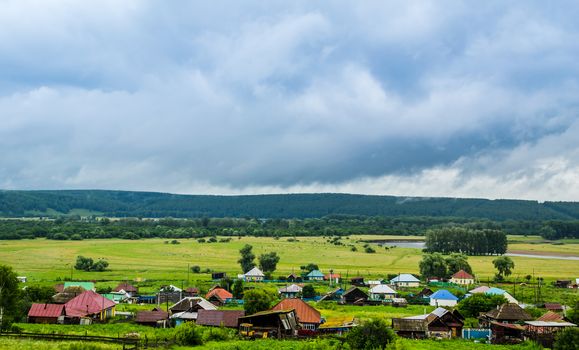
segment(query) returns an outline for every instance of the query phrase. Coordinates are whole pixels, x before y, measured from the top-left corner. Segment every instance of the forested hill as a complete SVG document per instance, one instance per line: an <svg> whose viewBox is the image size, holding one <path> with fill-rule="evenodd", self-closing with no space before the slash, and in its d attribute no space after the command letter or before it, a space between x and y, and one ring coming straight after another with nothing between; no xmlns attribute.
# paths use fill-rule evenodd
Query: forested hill
<svg viewBox="0 0 579 350"><path fill-rule="evenodd" d="M63 214L93 215L102 215L114 217L173 217L177 218L208 217L297 218L309 218L338 215L389 216L413 216L483 218L494 220L579 220L579 202L551 202L539 203L535 201L440 198L428 198L334 194L296 194L228 196L185 195L145 192L90 190L63 190L61 191L0 191L0 216L6 217L29 216L55 216Z"/></svg>

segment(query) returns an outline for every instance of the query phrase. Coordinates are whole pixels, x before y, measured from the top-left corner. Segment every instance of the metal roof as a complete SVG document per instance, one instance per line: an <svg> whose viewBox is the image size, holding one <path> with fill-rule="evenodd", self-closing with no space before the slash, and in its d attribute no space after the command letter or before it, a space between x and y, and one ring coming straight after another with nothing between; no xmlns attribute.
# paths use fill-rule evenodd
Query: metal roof
<svg viewBox="0 0 579 350"><path fill-rule="evenodd" d="M453 300L455 301L459 299L447 290L442 289L437 291L431 295L430 294L430 299L447 300Z"/></svg>
<svg viewBox="0 0 579 350"><path fill-rule="evenodd" d="M378 294L396 294L396 291L391 288L388 286L383 284L379 284L369 290L369 293Z"/></svg>
<svg viewBox="0 0 579 350"><path fill-rule="evenodd" d="M89 315L95 314L107 309L114 307L116 304L112 301L100 295L95 292L89 290L82 293L69 301L65 305L66 315L69 316L83 317Z"/></svg>
<svg viewBox="0 0 579 350"><path fill-rule="evenodd" d="M64 304L32 304L32 305L28 313L28 317L40 317L55 318L60 316L64 314Z"/></svg>
<svg viewBox="0 0 579 350"><path fill-rule="evenodd" d="M391 283L404 282L419 282L421 281L411 274L406 274L404 273L397 276L390 281Z"/></svg>

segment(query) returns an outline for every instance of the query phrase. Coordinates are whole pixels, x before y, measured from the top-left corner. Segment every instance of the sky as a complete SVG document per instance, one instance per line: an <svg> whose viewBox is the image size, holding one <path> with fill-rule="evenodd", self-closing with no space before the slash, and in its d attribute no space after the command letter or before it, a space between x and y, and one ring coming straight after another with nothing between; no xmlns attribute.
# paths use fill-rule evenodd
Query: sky
<svg viewBox="0 0 579 350"><path fill-rule="evenodd" d="M243 194L313 192L335 192L411 196L502 198L567 201L579 201L579 4L574 1L277 1L152 1L0 0L0 189L105 189L155 191L190 194Z"/></svg>

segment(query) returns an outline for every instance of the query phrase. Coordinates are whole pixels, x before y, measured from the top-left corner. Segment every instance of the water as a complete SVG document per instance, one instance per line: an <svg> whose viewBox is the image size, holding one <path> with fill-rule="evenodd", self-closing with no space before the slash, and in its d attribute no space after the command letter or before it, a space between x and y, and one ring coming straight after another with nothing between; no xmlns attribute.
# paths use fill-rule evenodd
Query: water
<svg viewBox="0 0 579 350"><path fill-rule="evenodd" d="M579 261L579 257L573 256L561 256L553 255L533 254L529 254L509 253L504 254L508 256L531 258L547 259L564 260L570 260Z"/></svg>

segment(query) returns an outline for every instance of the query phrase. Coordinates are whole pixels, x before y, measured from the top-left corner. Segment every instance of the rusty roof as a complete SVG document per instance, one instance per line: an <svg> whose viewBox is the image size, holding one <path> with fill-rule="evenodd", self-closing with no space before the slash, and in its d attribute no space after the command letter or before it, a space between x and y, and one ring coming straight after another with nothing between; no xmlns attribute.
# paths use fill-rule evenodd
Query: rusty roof
<svg viewBox="0 0 579 350"><path fill-rule="evenodd" d="M65 308L67 316L71 316L82 317L94 314L113 307L116 305L114 302L100 295L95 292L89 290L82 293L69 301L65 304Z"/></svg>
<svg viewBox="0 0 579 350"><path fill-rule="evenodd" d="M130 293L134 293L138 291L138 289L134 286L125 282L121 283L112 291L119 292L120 290L124 290L126 292Z"/></svg>
<svg viewBox="0 0 579 350"><path fill-rule="evenodd" d="M152 310L154 311L137 311L135 319L135 322L140 323L150 323L168 319L169 317L169 313L164 311L156 310Z"/></svg>
<svg viewBox="0 0 579 350"><path fill-rule="evenodd" d="M31 307L28 313L28 317L41 317L56 318L64 314L64 310L65 306L62 304L38 304L34 303Z"/></svg>
<svg viewBox="0 0 579 350"><path fill-rule="evenodd" d="M319 311L302 300L295 298L287 298L289 299L284 299L274 306L271 310L283 310L294 309L300 323L321 323L321 315Z"/></svg>
<svg viewBox="0 0 579 350"><path fill-rule="evenodd" d="M204 310L202 309L198 311L198 315L196 323L199 325L210 326L221 326L233 328L237 327L239 318L245 316L245 311L241 310Z"/></svg>
<svg viewBox="0 0 579 350"><path fill-rule="evenodd" d="M537 319L537 321L556 322L563 321L563 316L560 315L552 311L547 311L547 312Z"/></svg>
<svg viewBox="0 0 579 350"><path fill-rule="evenodd" d="M518 305L513 303L505 303L491 310L483 315L489 318L497 320L523 321L533 320L533 317L529 314L522 308Z"/></svg>

